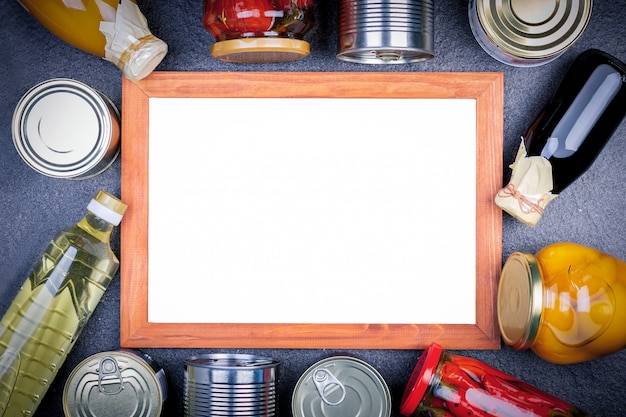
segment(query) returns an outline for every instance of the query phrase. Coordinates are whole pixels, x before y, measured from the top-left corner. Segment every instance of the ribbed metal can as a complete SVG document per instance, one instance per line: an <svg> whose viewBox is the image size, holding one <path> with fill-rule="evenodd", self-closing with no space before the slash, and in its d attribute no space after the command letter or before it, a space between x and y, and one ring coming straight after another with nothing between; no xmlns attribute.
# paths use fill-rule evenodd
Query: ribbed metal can
<svg viewBox="0 0 626 417"><path fill-rule="evenodd" d="M338 59L350 62L374 64L400 64L418 62L434 58L434 11L433 0L340 0L339 13Z"/></svg>
<svg viewBox="0 0 626 417"><path fill-rule="evenodd" d="M469 23L474 36L481 47L493 58L508 65L520 67L529 67L542 65L552 61L565 52L583 33L591 16L592 0L470 0L468 4Z"/></svg>
<svg viewBox="0 0 626 417"><path fill-rule="evenodd" d="M189 357L184 360L185 367L184 382L184 417L217 417L221 416L272 417L277 416L277 388L280 362L268 357L244 354L236 354L216 353Z"/></svg>
<svg viewBox="0 0 626 417"><path fill-rule="evenodd" d="M118 156L120 151L120 112L110 99L100 92L79 81L63 78L56 78L39 83L26 92L18 103L14 112L12 124L14 145L20 156L31 168L42 174L56 178L79 179L89 178L99 174L108 168Z"/></svg>
<svg viewBox="0 0 626 417"><path fill-rule="evenodd" d="M157 417L161 415L164 402L168 394L168 387L164 370L148 355L138 351L121 350L97 353L87 358L74 368L65 384L63 396L63 409L66 417Z"/></svg>

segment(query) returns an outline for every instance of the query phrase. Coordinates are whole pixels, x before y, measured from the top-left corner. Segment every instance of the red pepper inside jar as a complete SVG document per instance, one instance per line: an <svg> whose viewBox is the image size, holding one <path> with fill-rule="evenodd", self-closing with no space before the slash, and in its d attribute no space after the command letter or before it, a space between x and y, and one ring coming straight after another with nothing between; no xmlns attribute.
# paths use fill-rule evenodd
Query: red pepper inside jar
<svg viewBox="0 0 626 417"><path fill-rule="evenodd" d="M430 417L550 417L554 416L571 417L591 417L587 413L570 404L520 380L472 358L447 353L438 344L431 344L421 356L411 376L404 393L400 407L401 414L407 417L425 416Z"/></svg>
<svg viewBox="0 0 626 417"><path fill-rule="evenodd" d="M211 48L212 57L228 62L251 63L282 62L295 60L308 56L311 46L302 38L314 26L313 0L205 0L205 5L203 23L205 27L214 37L216 41Z"/></svg>

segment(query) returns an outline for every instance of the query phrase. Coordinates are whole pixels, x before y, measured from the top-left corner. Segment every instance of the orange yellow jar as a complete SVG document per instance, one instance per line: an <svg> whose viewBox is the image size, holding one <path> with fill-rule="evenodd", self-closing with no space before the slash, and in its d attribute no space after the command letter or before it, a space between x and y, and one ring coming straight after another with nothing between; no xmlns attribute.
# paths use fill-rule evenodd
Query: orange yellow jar
<svg viewBox="0 0 626 417"><path fill-rule="evenodd" d="M137 81L150 74L158 65L167 53L167 45L151 33L145 18L134 0L18 0L30 14L52 33L64 41L88 53L101 57L117 66L131 81Z"/></svg>
<svg viewBox="0 0 626 417"><path fill-rule="evenodd" d="M581 362L598 358L626 347L626 263L612 256L592 248L569 242L560 242L545 247L534 255L522 252L515 252L505 261L499 285L497 303L499 325L504 342L516 350L529 349L547 361L563 364Z"/></svg>

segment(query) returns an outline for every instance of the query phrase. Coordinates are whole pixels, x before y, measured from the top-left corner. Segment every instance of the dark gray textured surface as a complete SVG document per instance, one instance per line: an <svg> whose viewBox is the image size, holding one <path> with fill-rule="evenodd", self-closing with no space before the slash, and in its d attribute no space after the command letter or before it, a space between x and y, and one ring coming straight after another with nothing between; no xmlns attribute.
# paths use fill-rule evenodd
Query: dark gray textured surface
<svg viewBox="0 0 626 417"><path fill-rule="evenodd" d="M515 68L504 65L488 56L473 39L467 19L467 2L460 0L435 0L435 59L423 63L395 66L380 66L344 63L336 59L337 0L316 2L317 24L307 37L311 43L312 55L302 60L286 64L250 65L224 64L210 57L209 48L213 40L200 24L203 8L201 0L140 0L139 4L154 34L168 43L170 51L158 70L192 71L503 71L505 76L504 166L513 161L520 137L556 87L570 62L585 49L598 48L626 61L626 0L596 0L589 26L578 42L556 61L538 68ZM119 160L105 173L92 179L73 181L48 178L33 171L22 162L13 147L10 128L13 109L24 92L38 82L57 77L75 78L101 91L121 107L120 72L111 64L67 45L46 31L13 0L7 0L0 9L0 76L0 300L0 310L4 311L46 244L57 231L82 217L86 204L97 189L102 188L119 195L120 165ZM503 259L516 249L534 252L552 242L571 241L592 246L626 260L626 197L624 191L626 147L626 124L622 124L591 169L550 205L537 227L533 229L503 215ZM618 417L626 415L626 350L592 362L566 366L547 363L530 352L514 352L505 347L497 351L465 351L455 352L477 358L585 409L593 416ZM37 416L62 417L62 393L65 380L74 366L90 354L119 348L119 283L117 279L108 290L93 317L43 401ZM393 416L399 416L398 405L407 380L421 351L351 351L378 369L389 385L393 401ZM281 416L289 416L291 392L297 379L311 364L336 352L325 350L246 350L240 352L270 355L282 361L279 410ZM149 349L149 353L165 368L170 384L170 395L163 416L182 416L183 358L191 354L218 351L206 349ZM114 234L113 248L119 254L119 234Z"/></svg>

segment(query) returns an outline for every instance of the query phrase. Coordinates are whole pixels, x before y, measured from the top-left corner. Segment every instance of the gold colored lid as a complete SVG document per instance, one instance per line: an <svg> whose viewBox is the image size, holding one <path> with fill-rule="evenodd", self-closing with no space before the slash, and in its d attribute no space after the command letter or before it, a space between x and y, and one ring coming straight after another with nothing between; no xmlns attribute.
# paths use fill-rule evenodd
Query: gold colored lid
<svg viewBox="0 0 626 417"><path fill-rule="evenodd" d="M103 190L98 190L94 198L98 202L113 211L123 216L128 206L119 199L111 194Z"/></svg>
<svg viewBox="0 0 626 417"><path fill-rule="evenodd" d="M498 289L497 304L499 325L502 337L506 344L517 350L528 349L533 342L537 334L541 317L543 298L542 283L540 271L536 258L531 254L519 252L515 252L506 261L502 271Z"/></svg>
<svg viewBox="0 0 626 417"><path fill-rule="evenodd" d="M211 53L214 58L227 62L244 63L259 63L282 62L292 61L306 57L310 52L310 47L308 42L302 40L287 38L244 38L221 41L214 43L211 48Z"/></svg>
<svg viewBox="0 0 626 417"><path fill-rule="evenodd" d="M535 59L551 57L561 53L578 39L586 27L591 14L592 0L570 0L566 1L554 0L477 0L477 13L482 27L492 42L509 54L522 58Z"/></svg>

